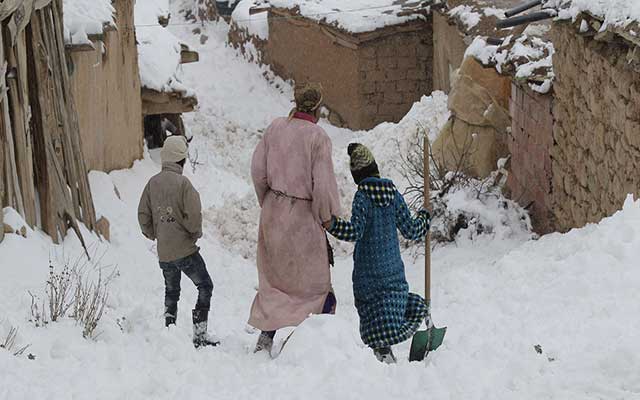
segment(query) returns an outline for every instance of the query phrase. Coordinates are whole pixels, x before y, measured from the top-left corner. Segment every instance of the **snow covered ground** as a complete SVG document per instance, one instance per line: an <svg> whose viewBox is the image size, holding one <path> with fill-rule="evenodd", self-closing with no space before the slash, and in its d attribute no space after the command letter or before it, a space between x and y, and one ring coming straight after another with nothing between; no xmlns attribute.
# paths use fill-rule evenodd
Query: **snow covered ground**
<svg viewBox="0 0 640 400"><path fill-rule="evenodd" d="M66 320L38 328L29 322L30 292L41 295L49 272L49 259L58 262L81 255L79 241L71 234L62 246L54 246L42 233L29 231L26 239L10 234L0 246L0 342L12 326L19 327L17 346L29 344L35 361L0 349L0 399L378 399L403 398L462 399L640 399L640 345L636 337L640 327L640 303L636 300L640 281L640 203L629 199L624 210L600 223L565 235L555 234L535 240L518 228L508 234L485 235L470 241L464 234L456 243L436 249L433 258L435 324L450 326L444 345L424 363L407 363L408 343L398 346L399 365L380 365L359 340L350 282L351 257L339 257L332 274L339 305L336 317L314 317L303 324L281 356L272 361L265 354L251 354L257 335L245 325L257 281L252 238L258 213L249 180L249 158L261 132L272 119L290 111L291 86L275 78L269 83L262 75L269 72L247 63L225 44L226 26L216 22L203 29L210 39L202 46L186 26L171 29L200 52L201 62L184 66L185 84L197 89L201 108L186 119L187 128L196 135L192 156L199 161L195 171L188 165L185 172L201 192L205 210L205 235L200 244L215 284L211 321L223 343L220 348L195 351L190 342L190 311L196 295L192 284L184 279L177 328L163 328L163 283L151 243L142 237L137 226L135 209L145 181L159 170L158 153L148 154L130 170L90 174L97 210L111 221L111 244L89 237L93 250L104 255L102 265L117 265L120 275L113 281L107 311L99 326L97 340L86 340L73 321ZM369 143L392 176L397 157L385 135L406 135L418 124L409 117L399 125L386 124L367 134L326 127L334 141L334 158L346 207L352 190L343 148L353 139ZM446 118L446 98L438 93L417 105L413 114L435 131ZM423 293L423 260L405 257L412 290ZM6 220L16 225L20 217L5 209ZM541 355L533 348L540 344Z"/></svg>

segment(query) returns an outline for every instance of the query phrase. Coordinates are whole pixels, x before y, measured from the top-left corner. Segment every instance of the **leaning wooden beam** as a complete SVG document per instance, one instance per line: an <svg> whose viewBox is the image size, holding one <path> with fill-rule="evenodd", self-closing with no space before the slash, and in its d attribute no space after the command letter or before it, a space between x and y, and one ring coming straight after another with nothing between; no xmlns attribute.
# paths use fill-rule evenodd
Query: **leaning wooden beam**
<svg viewBox="0 0 640 400"><path fill-rule="evenodd" d="M88 170L83 156L81 143L79 123L71 86L71 81L66 64L64 46L63 25L62 0L55 0L53 4L54 22L55 33L57 38L56 44L58 59L60 64L59 75L63 84L63 97L65 101L66 112L69 124L69 129L68 133L70 140L78 174L77 187L80 197L81 207L81 219L90 230L95 229L96 219L96 215L89 183L88 178Z"/></svg>
<svg viewBox="0 0 640 400"><path fill-rule="evenodd" d="M10 110L8 96L7 92L8 88L6 81L7 69L7 62L5 61L4 46L0 46L0 60L3 64L0 67L0 85L1 91L0 96L2 104L1 105L2 121L4 129L6 151L5 156L7 161L6 170L9 179L7 179L7 186L9 189L9 206L13 206L24 218L25 214L25 209L18 176L15 151L15 147L10 117ZM0 43L4 43L4 35L0 31Z"/></svg>
<svg viewBox="0 0 640 400"><path fill-rule="evenodd" d="M14 139L17 170L23 202L26 223L34 227L37 221L35 191L32 144L31 136L28 94L26 48L25 33L22 31L17 34L15 46L7 49L8 66L12 72L12 78L8 80L9 90L9 100L13 135Z"/></svg>
<svg viewBox="0 0 640 400"><path fill-rule="evenodd" d="M31 102L34 151L37 155L34 166L37 190L41 212L41 219L42 229L51 237L55 243L59 243L58 203L55 191L55 179L52 166L53 162L49 148L53 147L52 135L55 135L58 125L54 118L54 113L48 100L48 60L38 15L40 11L34 14L31 23L27 29L27 55L30 61L28 66L30 98Z"/></svg>

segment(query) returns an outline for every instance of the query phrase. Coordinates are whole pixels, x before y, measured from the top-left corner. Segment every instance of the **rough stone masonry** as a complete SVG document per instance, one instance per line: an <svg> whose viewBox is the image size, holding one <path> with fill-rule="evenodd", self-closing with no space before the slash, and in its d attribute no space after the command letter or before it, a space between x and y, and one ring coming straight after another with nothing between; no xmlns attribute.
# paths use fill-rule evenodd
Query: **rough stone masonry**
<svg viewBox="0 0 640 400"><path fill-rule="evenodd" d="M551 208L556 229L562 231L596 222L620 209L628 193L640 194L640 98L640 74L628 66L626 58L628 46L622 39L612 42L599 42L589 37L580 36L569 23L555 24L552 33L555 48L554 63L556 78L554 86L555 97L553 112L555 122L553 130L554 145L551 150L552 167Z"/></svg>

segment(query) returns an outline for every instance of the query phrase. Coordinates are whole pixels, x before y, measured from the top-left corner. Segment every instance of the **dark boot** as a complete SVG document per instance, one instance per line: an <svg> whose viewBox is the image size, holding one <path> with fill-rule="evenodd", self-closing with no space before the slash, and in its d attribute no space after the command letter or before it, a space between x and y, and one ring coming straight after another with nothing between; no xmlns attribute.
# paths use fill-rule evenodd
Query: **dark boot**
<svg viewBox="0 0 640 400"><path fill-rule="evenodd" d="M171 325L175 325L176 323L176 316L168 313L165 313L165 326L168 327Z"/></svg>
<svg viewBox="0 0 640 400"><path fill-rule="evenodd" d="M208 346L216 346L221 343L214 337L208 334L208 316L209 310L199 310L195 309L192 311L193 323L193 343L196 349L197 348Z"/></svg>
<svg viewBox="0 0 640 400"><path fill-rule="evenodd" d="M259 337L255 348L253 353L257 353L264 350L270 353L273 345L273 339L275 335L276 331L262 331Z"/></svg>
<svg viewBox="0 0 640 400"><path fill-rule="evenodd" d="M374 354L378 360L379 361L388 364L395 364L397 361L395 356L392 351L390 347L386 347L384 348L374 349Z"/></svg>
<svg viewBox="0 0 640 400"><path fill-rule="evenodd" d="M177 307L165 307L165 311L164 315L165 319L165 327L169 327L170 325L174 325L176 324L177 312Z"/></svg>

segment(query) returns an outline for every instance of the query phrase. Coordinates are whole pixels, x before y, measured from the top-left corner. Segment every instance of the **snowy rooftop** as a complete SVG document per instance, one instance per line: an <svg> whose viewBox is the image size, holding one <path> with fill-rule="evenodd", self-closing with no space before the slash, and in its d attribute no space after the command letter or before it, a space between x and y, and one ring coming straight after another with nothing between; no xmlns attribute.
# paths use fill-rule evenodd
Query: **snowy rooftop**
<svg viewBox="0 0 640 400"><path fill-rule="evenodd" d="M383 28L408 22L422 18L419 14L401 15L408 7L420 3L420 1L412 0L320 0L264 0L261 4L279 8L296 10L303 16L309 19L325 23L351 33L361 33L374 31Z"/></svg>
<svg viewBox="0 0 640 400"><path fill-rule="evenodd" d="M175 92L190 96L193 95L192 91L181 83L181 60L182 42L166 28L162 27L159 22L160 18L166 21L169 17L169 7L168 0L137 0L135 6L135 13L136 33L138 41L139 64L142 87L160 92Z"/></svg>
<svg viewBox="0 0 640 400"><path fill-rule="evenodd" d="M64 35L67 43L80 44L90 43L89 35L98 35L104 33L104 27L110 25L115 25L113 16L114 10L110 0L63 0L64 30Z"/></svg>

